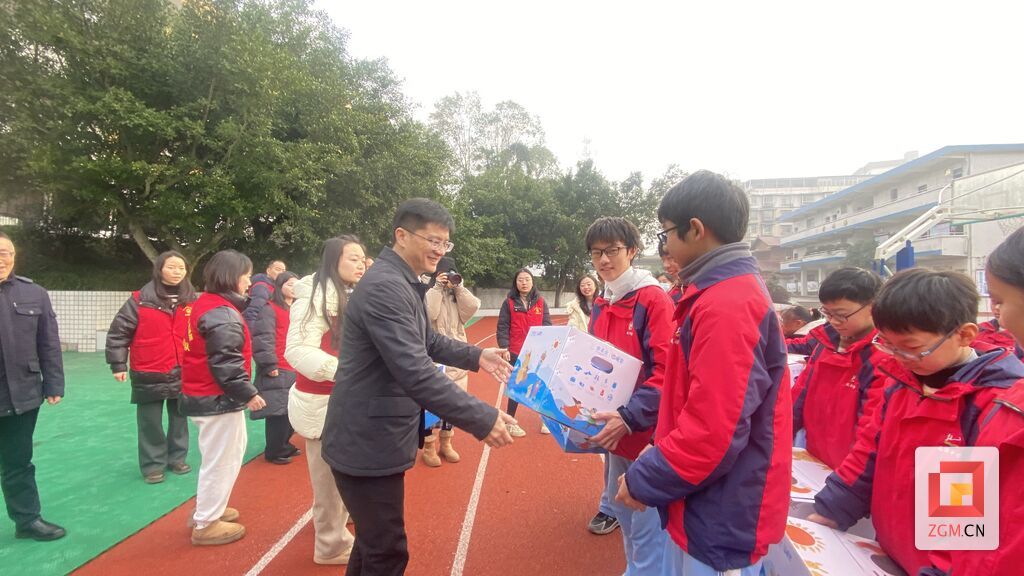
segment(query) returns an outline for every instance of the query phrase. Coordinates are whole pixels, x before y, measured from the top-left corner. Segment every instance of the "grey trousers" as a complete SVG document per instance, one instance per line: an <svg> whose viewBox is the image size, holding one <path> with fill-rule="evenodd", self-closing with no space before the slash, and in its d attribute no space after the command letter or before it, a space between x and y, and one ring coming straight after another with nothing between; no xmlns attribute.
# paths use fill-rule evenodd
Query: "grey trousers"
<svg viewBox="0 0 1024 576"><path fill-rule="evenodd" d="M185 461L189 444L187 419L178 413L178 399L169 399L165 401L148 402L137 404L138 451L140 468L143 475L162 471L169 465ZM163 423L163 415L165 403L168 420L166 434Z"/></svg>

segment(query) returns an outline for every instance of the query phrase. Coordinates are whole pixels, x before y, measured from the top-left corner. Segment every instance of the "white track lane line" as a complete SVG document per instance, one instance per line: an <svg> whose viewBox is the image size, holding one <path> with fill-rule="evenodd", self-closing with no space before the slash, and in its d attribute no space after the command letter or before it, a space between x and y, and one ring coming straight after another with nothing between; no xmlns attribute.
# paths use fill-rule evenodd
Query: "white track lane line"
<svg viewBox="0 0 1024 576"><path fill-rule="evenodd" d="M312 519L312 509L309 509L271 548L244 576L258 576L290 542Z"/></svg>
<svg viewBox="0 0 1024 576"><path fill-rule="evenodd" d="M470 499L460 534L458 546L450 575L455 576L462 576L468 555L468 551L487 465L491 448L485 444L478 466ZM505 384L501 382L494 407L499 409L503 395ZM490 335L475 343L476 347L487 340L496 336Z"/></svg>

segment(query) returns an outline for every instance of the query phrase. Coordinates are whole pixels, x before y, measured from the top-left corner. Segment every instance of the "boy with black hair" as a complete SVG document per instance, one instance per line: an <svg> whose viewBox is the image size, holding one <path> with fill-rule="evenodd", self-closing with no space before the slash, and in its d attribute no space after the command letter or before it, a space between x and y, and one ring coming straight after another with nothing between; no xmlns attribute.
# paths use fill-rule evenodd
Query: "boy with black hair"
<svg viewBox="0 0 1024 576"><path fill-rule="evenodd" d="M662 200L657 214L664 230L658 236L682 270L683 293L674 316L677 326L670 345L653 448L645 450L619 481L618 500L635 509L657 506L668 533L662 575L703 576L731 570L742 576L757 575L769 545L781 541L785 528L791 480L792 411L786 350L779 321L756 262L742 238L747 227L749 204L743 189L718 174L700 170L673 187Z"/></svg>
<svg viewBox="0 0 1024 576"><path fill-rule="evenodd" d="M588 229L585 240L593 265L605 286L604 295L593 302L589 332L644 362L634 390L626 404L615 411L595 414L595 419L606 422L605 427L591 440L607 450L605 476L605 500L621 528L627 564L626 574L636 576L661 573L665 536L656 510L634 511L615 500L619 478L650 442L657 421L666 357L672 333L672 302L649 271L632 268L633 259L642 251L640 231L629 221L620 217L598 218Z"/></svg>
<svg viewBox="0 0 1024 576"><path fill-rule="evenodd" d="M831 468L837 468L853 447L859 429L869 423L871 412L880 400L880 387L885 378L876 371L877 364L888 356L871 344L876 332L871 315L872 302L882 284L881 279L872 272L857 268L841 268L828 276L819 288L820 310L828 323L813 329L804 342L811 344L806 367L797 379L793 391L793 431L806 430L808 451ZM806 349L806 344L797 345L790 341L789 352Z"/></svg>
<svg viewBox="0 0 1024 576"><path fill-rule="evenodd" d="M872 422L862 431L851 454L827 480L825 488L816 496L815 511L809 519L844 530L870 512L880 545L909 575L933 568L947 569L950 561L948 551L919 551L915 546L914 528L915 452L919 446L976 446L980 426L997 396L1024 377L1024 366L1010 353L1000 348L980 355L970 346L979 331L976 322L979 296L972 280L961 273L912 269L897 273L883 286L875 300L872 313L878 333L873 344L892 358L884 360L878 368L885 377L882 401L872 415Z"/></svg>
<svg viewBox="0 0 1024 576"><path fill-rule="evenodd" d="M681 282L679 278L680 267L667 251L664 242L659 242L658 247L658 252L664 268L664 273L668 278L671 286L667 291L673 303L678 303L682 296Z"/></svg>

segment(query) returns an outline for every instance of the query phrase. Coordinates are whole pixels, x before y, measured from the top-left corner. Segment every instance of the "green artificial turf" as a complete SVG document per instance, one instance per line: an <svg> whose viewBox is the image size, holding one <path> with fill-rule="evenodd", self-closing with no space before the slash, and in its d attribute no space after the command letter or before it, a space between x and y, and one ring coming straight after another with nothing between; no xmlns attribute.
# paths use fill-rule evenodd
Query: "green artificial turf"
<svg viewBox="0 0 1024 576"><path fill-rule="evenodd" d="M135 407L129 401L131 384L115 382L102 353L65 353L66 397L58 406L42 405L34 438L34 462L44 518L65 527L69 533L63 539L44 543L14 539L15 526L9 519L0 520L0 575L52 575L68 573L169 512L195 494L199 460L195 429L190 423L190 450L187 462L194 468L191 473L180 476L167 472L164 483L149 486L143 482L138 465L136 436ZM265 442L263 422L247 420L249 433L246 461L263 452Z"/></svg>

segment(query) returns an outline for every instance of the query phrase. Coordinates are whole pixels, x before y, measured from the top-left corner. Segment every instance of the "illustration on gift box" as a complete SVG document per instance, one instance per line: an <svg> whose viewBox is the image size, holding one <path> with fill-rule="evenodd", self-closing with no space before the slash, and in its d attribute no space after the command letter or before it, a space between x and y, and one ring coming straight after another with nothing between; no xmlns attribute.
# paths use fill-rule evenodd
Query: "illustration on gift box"
<svg viewBox="0 0 1024 576"><path fill-rule="evenodd" d="M625 404L631 395L643 363L599 339L569 326L546 326L531 328L506 387L506 395L545 416L589 436L599 432L604 424L593 417L599 412L612 411Z"/></svg>
<svg viewBox="0 0 1024 576"><path fill-rule="evenodd" d="M787 522L783 541L770 547L764 562L763 573L769 576L905 576L905 574L876 542L811 522L790 517Z"/></svg>
<svg viewBox="0 0 1024 576"><path fill-rule="evenodd" d="M602 453L607 452L602 447L590 441L589 437L580 431L570 428L555 420L542 416L542 420L549 430L551 436L562 448L566 453Z"/></svg>

